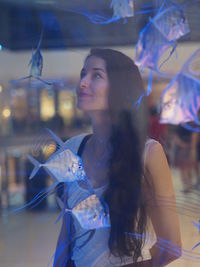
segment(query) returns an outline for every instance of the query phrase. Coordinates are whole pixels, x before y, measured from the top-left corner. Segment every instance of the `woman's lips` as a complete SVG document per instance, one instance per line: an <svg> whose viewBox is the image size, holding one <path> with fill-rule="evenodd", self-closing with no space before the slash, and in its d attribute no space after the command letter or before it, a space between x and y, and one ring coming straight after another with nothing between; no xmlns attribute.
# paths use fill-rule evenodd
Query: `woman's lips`
<svg viewBox="0 0 200 267"><path fill-rule="evenodd" d="M90 97L92 95L85 93L80 93L79 92L78 97Z"/></svg>

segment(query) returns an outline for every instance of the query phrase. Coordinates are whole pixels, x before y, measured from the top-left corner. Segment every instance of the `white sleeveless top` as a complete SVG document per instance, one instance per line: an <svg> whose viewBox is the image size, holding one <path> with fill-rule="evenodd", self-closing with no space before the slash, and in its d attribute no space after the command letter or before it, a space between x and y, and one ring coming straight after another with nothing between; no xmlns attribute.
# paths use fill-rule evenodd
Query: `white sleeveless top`
<svg viewBox="0 0 200 267"><path fill-rule="evenodd" d="M103 228L97 229L90 240L83 246L84 242L88 240L90 233L86 233L87 231L81 227L77 220L74 220L75 235L76 241L73 250L72 259L75 263L76 267L103 267L120 266L129 264L133 263L132 257L124 256L122 260L118 257L111 254L108 246L108 242L110 233L110 228ZM74 182L69 185L68 196L68 206L71 208L75 207L78 203L89 197L91 193L87 189L81 188L78 182ZM72 152L77 153L80 145L83 139L87 134L82 134L71 138L65 143L65 147L71 150ZM142 250L143 259L139 257L138 262L141 261L151 259L151 255L149 250L153 242L148 242ZM145 145L144 158L144 162L146 159L146 155L151 143L156 141L150 138ZM96 193L100 196L105 192L106 186L95 189Z"/></svg>

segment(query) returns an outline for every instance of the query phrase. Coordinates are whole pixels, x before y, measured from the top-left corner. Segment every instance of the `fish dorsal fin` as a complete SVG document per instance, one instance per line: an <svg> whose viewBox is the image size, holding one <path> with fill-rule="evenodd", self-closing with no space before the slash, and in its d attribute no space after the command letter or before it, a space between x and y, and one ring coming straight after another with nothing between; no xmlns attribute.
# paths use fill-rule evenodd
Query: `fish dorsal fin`
<svg viewBox="0 0 200 267"><path fill-rule="evenodd" d="M70 149L73 153L77 154L79 147L81 143L84 138L84 137L88 135L88 133L82 133L82 134L69 138L64 144L64 148L66 149Z"/></svg>

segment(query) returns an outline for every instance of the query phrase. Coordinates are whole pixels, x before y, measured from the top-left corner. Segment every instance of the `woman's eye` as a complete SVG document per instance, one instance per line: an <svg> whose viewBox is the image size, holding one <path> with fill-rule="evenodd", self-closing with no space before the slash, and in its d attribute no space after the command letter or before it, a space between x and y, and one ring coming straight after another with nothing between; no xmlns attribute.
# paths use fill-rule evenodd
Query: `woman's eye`
<svg viewBox="0 0 200 267"><path fill-rule="evenodd" d="M93 77L94 75L94 78L98 79L103 77L98 73L94 73Z"/></svg>

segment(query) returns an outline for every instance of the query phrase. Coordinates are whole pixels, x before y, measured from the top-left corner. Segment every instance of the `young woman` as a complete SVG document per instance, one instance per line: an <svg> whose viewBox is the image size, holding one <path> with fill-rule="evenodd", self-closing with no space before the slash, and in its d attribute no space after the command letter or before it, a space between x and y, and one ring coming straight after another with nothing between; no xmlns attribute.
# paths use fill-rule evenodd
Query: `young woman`
<svg viewBox="0 0 200 267"><path fill-rule="evenodd" d="M77 105L79 109L87 113L90 117L93 129L92 134L83 134L69 139L66 146L82 158L85 172L96 193L101 196L109 208L110 227L96 229L92 234L81 228L80 224L67 213L63 218L63 222L58 241L54 262L54 266L69 266L73 265L77 267L90 266L100 267L121 266L164 266L181 256L181 242L178 216L176 210L174 192L169 169L165 155L160 144L152 139L148 140L145 135L146 131L145 111L144 100L138 108L136 103L143 92L142 80L137 67L131 59L120 52L109 49L92 49L86 59L80 75L80 79L77 89ZM65 197L65 205L73 207L89 196L87 188L74 181L68 188L67 197ZM153 246L149 247L145 245L145 237L148 236L147 225L151 220L157 240ZM166 203L171 203L169 208Z"/></svg>

